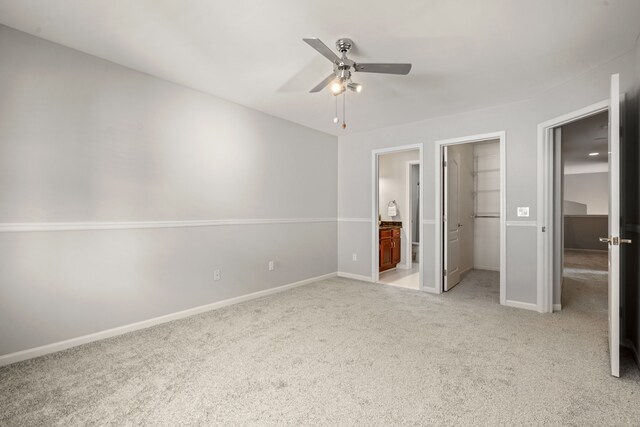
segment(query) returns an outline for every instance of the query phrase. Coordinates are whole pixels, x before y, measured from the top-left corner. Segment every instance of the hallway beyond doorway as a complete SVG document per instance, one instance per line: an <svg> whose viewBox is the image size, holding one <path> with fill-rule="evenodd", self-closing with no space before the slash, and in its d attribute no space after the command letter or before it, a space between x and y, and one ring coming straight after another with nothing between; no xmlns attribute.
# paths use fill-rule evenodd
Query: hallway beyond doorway
<svg viewBox="0 0 640 427"><path fill-rule="evenodd" d="M562 292L562 311L569 308L573 310L595 313L602 311L606 314L608 301L607 288L608 269L607 271L608 255L605 251L582 251L569 249L564 252L565 256ZM602 327L606 327L605 321Z"/></svg>

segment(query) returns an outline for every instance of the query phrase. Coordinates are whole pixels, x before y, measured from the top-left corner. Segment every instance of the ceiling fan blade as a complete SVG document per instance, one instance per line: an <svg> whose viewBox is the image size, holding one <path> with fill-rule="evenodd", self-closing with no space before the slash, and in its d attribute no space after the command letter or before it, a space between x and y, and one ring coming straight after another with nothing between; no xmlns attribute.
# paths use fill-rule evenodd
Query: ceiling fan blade
<svg viewBox="0 0 640 427"><path fill-rule="evenodd" d="M312 89L311 88L310 93L313 93L321 91L323 89L336 78L336 75L332 73L326 78Z"/></svg>
<svg viewBox="0 0 640 427"><path fill-rule="evenodd" d="M303 41L308 44L332 62L339 62L340 58L328 47L318 38L303 38Z"/></svg>
<svg viewBox="0 0 640 427"><path fill-rule="evenodd" d="M355 71L359 72L378 73L389 74L406 75L411 71L412 64L388 63L359 63L355 65Z"/></svg>

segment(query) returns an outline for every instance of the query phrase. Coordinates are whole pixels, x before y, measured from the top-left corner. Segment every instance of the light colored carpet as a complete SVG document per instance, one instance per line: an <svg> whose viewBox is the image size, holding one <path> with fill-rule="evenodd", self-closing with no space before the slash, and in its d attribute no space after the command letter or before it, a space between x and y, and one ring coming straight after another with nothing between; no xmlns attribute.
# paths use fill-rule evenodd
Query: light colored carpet
<svg viewBox="0 0 640 427"><path fill-rule="evenodd" d="M564 267L575 270L576 269L602 271L606 272L608 269L608 253L605 251L583 251L579 250L565 249L564 254Z"/></svg>
<svg viewBox="0 0 640 427"><path fill-rule="evenodd" d="M545 315L497 305L497 273L473 272L451 292L438 296L395 287L335 278L256 300L121 336L0 369L0 425L370 425L638 425L640 418L640 376L636 367L624 360L621 380L609 376L606 327L606 312L588 287L566 297L575 299L561 313Z"/></svg>
<svg viewBox="0 0 640 427"><path fill-rule="evenodd" d="M575 303L581 304L575 309L595 313L600 312L606 321L608 307L607 303L608 293L608 252L565 250L563 290L562 295L562 309L572 308Z"/></svg>

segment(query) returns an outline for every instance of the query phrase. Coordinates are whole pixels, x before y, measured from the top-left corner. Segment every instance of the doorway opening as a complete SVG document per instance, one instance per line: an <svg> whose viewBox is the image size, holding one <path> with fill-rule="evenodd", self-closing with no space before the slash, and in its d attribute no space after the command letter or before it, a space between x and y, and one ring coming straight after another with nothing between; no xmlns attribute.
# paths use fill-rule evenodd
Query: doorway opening
<svg viewBox="0 0 640 427"><path fill-rule="evenodd" d="M415 264L419 263L420 241L419 225L420 223L420 161L414 160L407 162L407 183L408 181L407 192L408 207L410 214L410 229L407 233L408 237L407 242L407 252L408 256L407 263L410 268L415 268Z"/></svg>
<svg viewBox="0 0 640 427"><path fill-rule="evenodd" d="M436 218L441 218L440 226L436 227L436 282L440 292L463 292L474 298L489 299L505 305L505 266L506 262L505 203L505 132L492 133L436 142L437 177L436 196Z"/></svg>
<svg viewBox="0 0 640 427"><path fill-rule="evenodd" d="M620 302L620 270L621 244L632 244L631 239L624 238L622 234L625 230L621 228L620 153L622 129L621 120L625 97L620 92L620 79L618 74L611 75L609 99L553 119L538 125L538 219L540 227L538 237L538 312L552 312L555 304L566 303L562 288L563 271L566 263L563 259L564 240L568 238L563 227L568 227L563 216L564 202L563 189L558 182L566 176L559 171L561 163L563 138L566 139L566 128L563 136L563 126L603 113L608 115L607 135L608 181L608 204L607 215L608 219L606 234L597 238L607 246L607 310L599 313L606 313L602 320L608 322L608 334L611 375L619 378L620 372L621 317ZM565 307L555 306L556 310Z"/></svg>
<svg viewBox="0 0 640 427"><path fill-rule="evenodd" d="M373 213L372 250L373 282L418 290L422 290L422 198L420 185L422 178L422 145L413 145L373 151Z"/></svg>
<svg viewBox="0 0 640 427"><path fill-rule="evenodd" d="M559 311L565 306L576 310L607 311L608 257L608 244L599 239L608 236L609 167L608 162L608 109L596 114L576 120L553 129L553 140L554 166L553 174L554 202L553 207L554 225L553 230L554 250L553 311Z"/></svg>

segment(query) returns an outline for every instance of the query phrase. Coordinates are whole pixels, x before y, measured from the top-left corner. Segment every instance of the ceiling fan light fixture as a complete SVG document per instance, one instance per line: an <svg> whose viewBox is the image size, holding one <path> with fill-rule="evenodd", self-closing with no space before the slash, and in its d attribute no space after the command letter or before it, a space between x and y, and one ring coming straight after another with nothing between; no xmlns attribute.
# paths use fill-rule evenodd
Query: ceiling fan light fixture
<svg viewBox="0 0 640 427"><path fill-rule="evenodd" d="M346 86L352 91L358 93L362 92L362 85L358 83L351 82Z"/></svg>
<svg viewBox="0 0 640 427"><path fill-rule="evenodd" d="M346 90L344 85L342 81L335 81L335 82L331 84L330 91L331 89L332 94L336 95L340 95L342 93Z"/></svg>

